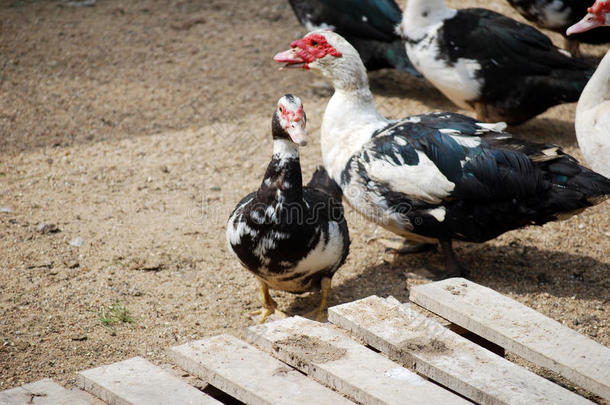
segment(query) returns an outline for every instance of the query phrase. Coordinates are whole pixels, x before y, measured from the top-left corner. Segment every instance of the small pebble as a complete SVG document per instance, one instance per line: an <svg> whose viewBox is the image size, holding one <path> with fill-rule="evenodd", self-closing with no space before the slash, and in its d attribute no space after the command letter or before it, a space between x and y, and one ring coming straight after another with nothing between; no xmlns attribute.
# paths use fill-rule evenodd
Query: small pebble
<svg viewBox="0 0 610 405"><path fill-rule="evenodd" d="M70 245L76 247L80 247L83 245L84 241L80 236L78 236L69 241L69 243Z"/></svg>
<svg viewBox="0 0 610 405"><path fill-rule="evenodd" d="M72 269L80 267L80 263L78 261L72 260L64 260L64 265L70 269Z"/></svg>
<svg viewBox="0 0 610 405"><path fill-rule="evenodd" d="M60 232L60 229L56 226L57 225L52 223L50 224L41 223L37 225L36 230L38 232L42 234L55 233Z"/></svg>
<svg viewBox="0 0 610 405"><path fill-rule="evenodd" d="M12 211L13 210L7 207L0 207L0 213L11 213Z"/></svg>

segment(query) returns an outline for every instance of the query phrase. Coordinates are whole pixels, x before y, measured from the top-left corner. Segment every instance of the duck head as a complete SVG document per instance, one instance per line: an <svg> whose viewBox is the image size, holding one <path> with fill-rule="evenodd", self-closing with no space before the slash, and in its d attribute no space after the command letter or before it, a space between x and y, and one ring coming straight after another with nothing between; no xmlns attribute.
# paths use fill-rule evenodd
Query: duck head
<svg viewBox="0 0 610 405"><path fill-rule="evenodd" d="M278 101L276 110L273 115L272 122L272 134L274 140L289 140L300 146L306 146L308 142L308 138L306 130L306 116L304 112L302 103L300 98L291 94L286 94Z"/></svg>
<svg viewBox="0 0 610 405"><path fill-rule="evenodd" d="M273 59L277 62L284 63L283 69L300 69L311 70L322 75L332 81L336 89L357 88L363 85L368 86L366 70L360 56L354 47L341 36L333 32L325 30L316 30L307 34L301 39L293 41L290 45L290 49L276 54Z"/></svg>
<svg viewBox="0 0 610 405"><path fill-rule="evenodd" d="M597 0L593 5L587 9L587 15L580 21L568 28L567 35L584 32L600 26L610 26L610 0Z"/></svg>

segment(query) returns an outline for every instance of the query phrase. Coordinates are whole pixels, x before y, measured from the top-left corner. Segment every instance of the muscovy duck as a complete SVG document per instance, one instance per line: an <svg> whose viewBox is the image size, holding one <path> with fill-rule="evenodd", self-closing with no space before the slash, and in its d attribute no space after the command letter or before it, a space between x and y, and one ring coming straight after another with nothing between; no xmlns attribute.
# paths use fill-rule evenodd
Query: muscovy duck
<svg viewBox="0 0 610 405"><path fill-rule="evenodd" d="M396 33L395 28L401 21L402 12L394 0L289 0L295 14L302 25L309 31L316 29L329 29L336 32L346 38L358 51L366 67L370 71L386 68L393 68L420 77L422 76L411 64L404 48L404 44L400 36Z"/></svg>
<svg viewBox="0 0 610 405"><path fill-rule="evenodd" d="M605 28L600 30L580 33L569 38L566 34L566 29L580 20L585 16L587 7L591 5L592 0L507 0L523 17L539 26L562 34L565 38L565 48L574 56L580 56L580 42L592 44L599 44L610 43L610 28Z"/></svg>
<svg viewBox="0 0 610 405"><path fill-rule="evenodd" d="M306 117L300 99L289 93L280 99L272 119L273 155L259 189L249 194L239 202L229 218L226 233L229 250L237 256L243 266L257 277L260 283L263 308L252 315L260 315L261 324L276 310L277 305L268 292L270 288L296 293L321 289L321 302L314 316L320 320L326 307L332 276L345 261L348 254L350 242L347 225L343 213L340 190L328 176L323 168L317 169L307 187L303 187L298 150L298 145L304 146L307 142L305 130Z"/></svg>
<svg viewBox="0 0 610 405"><path fill-rule="evenodd" d="M475 8L457 10L448 8L443 0L408 0L400 29L406 44L407 54L416 68L438 89L454 103L462 108L474 110L481 121L504 121L510 124L519 124L545 111L550 107L561 103L576 102L594 69L583 61L569 56L565 52L554 46L548 37L533 27L521 23L490 10Z"/></svg>
<svg viewBox="0 0 610 405"><path fill-rule="evenodd" d="M321 144L324 164L331 178L339 184L347 201L362 215L389 230L416 242L440 241L446 262L446 273L450 275L460 274L463 270L454 256L452 240L484 242L510 230L566 218L610 197L610 180L585 168L555 145L538 144L511 138L510 134L503 132L505 123L492 124L479 122L469 117L451 113L435 113L418 115L398 120L388 120L379 113L368 85L366 70L355 49L344 39L335 33L319 30L291 43L291 49L275 55L274 60L286 64L284 68L305 68L321 74L332 82L335 91L326 108L321 129Z"/></svg>
<svg viewBox="0 0 610 405"><path fill-rule="evenodd" d="M585 159L593 169L606 176L610 177L610 50L604 57L583 91L578 103L576 111L575 126L578 143ZM570 35L575 32L580 32L592 29L601 25L610 26L610 1L604 1L598 0L588 11L587 15L579 22L568 29L567 33Z"/></svg>

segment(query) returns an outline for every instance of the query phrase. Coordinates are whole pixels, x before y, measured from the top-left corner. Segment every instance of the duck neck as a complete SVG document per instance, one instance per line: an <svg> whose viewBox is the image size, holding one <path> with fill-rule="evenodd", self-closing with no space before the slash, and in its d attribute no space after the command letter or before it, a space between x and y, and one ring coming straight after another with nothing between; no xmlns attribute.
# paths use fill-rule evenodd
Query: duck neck
<svg viewBox="0 0 610 405"><path fill-rule="evenodd" d="M331 81L335 90L348 92L357 91L364 89L368 90L369 86L366 68L360 58L358 53L354 49L355 55L348 54L344 55L345 63L334 66L331 70L325 70L321 73Z"/></svg>
<svg viewBox="0 0 610 405"><path fill-rule="evenodd" d="M302 200L302 179L298 148L292 141L284 139L274 139L273 144L273 155L271 161L268 166L262 183L259 189L259 195L264 197L265 200L273 200L279 202L288 202ZM266 203L272 203L272 201L266 201Z"/></svg>
<svg viewBox="0 0 610 405"><path fill-rule="evenodd" d="M585 87L582 93L577 106L577 113L588 110L605 101L610 99L610 51L608 51L600 63L595 72Z"/></svg>
<svg viewBox="0 0 610 405"><path fill-rule="evenodd" d="M388 121L378 112L373 96L368 86L366 78L357 86L352 87L335 84L335 91L328 104L323 119L321 130L321 146L324 165L332 178L340 184L340 175L350 157L370 139L375 129L386 125Z"/></svg>

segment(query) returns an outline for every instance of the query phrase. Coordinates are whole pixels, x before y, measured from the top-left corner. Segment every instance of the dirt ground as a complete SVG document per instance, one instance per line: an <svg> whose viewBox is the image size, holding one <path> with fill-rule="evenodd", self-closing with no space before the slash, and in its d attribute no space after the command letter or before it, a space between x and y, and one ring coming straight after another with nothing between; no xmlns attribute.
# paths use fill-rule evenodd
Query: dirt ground
<svg viewBox="0 0 610 405"><path fill-rule="evenodd" d="M313 143L301 151L305 179L320 161L318 131L330 90L323 80L307 72L280 72L271 57L304 33L285 0L165 0L98 0L94 7L71 7L60 1L0 0L0 391L49 376L66 385L74 385L77 371L139 355L159 364L167 363L167 347L223 332L243 336L245 327L253 323L244 314L259 307L257 283L227 252L224 235L225 221L238 199L258 186L271 152L270 118L278 98L289 91L303 97ZM610 203L605 203L567 221L511 232L486 244L458 243L457 254L471 270L471 279L505 294L610 347ZM408 300L409 272L442 262L438 252L401 257L386 253L376 238L392 236L347 210L352 239L351 255L335 277L330 306L374 294ZM371 85L383 114L396 117L436 110L460 111L424 81L391 71L371 73ZM559 144L580 160L573 127L575 103L557 107L511 132L522 138ZM318 302L316 296L271 292L288 313L305 314ZM103 326L100 311L118 302L128 310L133 321ZM520 19L504 1L453 1L452 5L483 5ZM606 51L604 47L584 46L585 52L598 58Z"/></svg>

